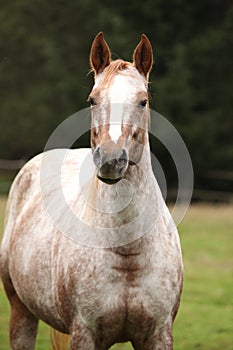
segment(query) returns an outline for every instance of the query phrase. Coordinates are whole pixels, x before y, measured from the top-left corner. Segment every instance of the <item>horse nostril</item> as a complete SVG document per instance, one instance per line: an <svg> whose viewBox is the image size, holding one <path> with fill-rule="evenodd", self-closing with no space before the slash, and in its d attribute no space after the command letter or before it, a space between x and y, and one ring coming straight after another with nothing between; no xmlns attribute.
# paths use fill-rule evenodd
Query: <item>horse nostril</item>
<svg viewBox="0 0 233 350"><path fill-rule="evenodd" d="M99 167L101 166L101 156L100 147L98 146L94 151L93 155L93 159L96 166Z"/></svg>
<svg viewBox="0 0 233 350"><path fill-rule="evenodd" d="M127 162L128 158L127 160L128 156L127 158L127 153L125 149L123 149L121 154L119 158L122 159L126 160Z"/></svg>
<svg viewBox="0 0 233 350"><path fill-rule="evenodd" d="M127 153L123 148L122 152L117 160L117 165L120 167L118 168L123 168L127 165L128 161Z"/></svg>

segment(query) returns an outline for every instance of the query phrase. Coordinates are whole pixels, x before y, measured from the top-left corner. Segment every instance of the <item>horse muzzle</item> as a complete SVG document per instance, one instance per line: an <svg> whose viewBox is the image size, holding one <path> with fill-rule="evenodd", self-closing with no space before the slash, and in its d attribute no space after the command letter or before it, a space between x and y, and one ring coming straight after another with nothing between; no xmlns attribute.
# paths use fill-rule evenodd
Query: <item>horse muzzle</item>
<svg viewBox="0 0 233 350"><path fill-rule="evenodd" d="M97 178L103 182L110 185L116 183L121 180L128 166L128 158L126 150L115 146L111 153L104 145L96 148L93 154L93 159L95 164L97 168Z"/></svg>

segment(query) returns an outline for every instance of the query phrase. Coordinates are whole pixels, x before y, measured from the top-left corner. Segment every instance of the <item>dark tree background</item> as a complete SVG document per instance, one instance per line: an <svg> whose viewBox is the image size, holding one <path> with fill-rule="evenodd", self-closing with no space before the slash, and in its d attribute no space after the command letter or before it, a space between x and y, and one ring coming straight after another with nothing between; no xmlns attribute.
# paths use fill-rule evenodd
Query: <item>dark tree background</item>
<svg viewBox="0 0 233 350"><path fill-rule="evenodd" d="M153 45L155 63L150 79L151 107L169 119L181 134L190 152L194 167L196 188L231 191L232 182L223 179L231 177L233 169L233 145L232 141L233 121L232 117L233 85L232 67L233 47L233 2L228 0L149 0L128 2L121 0L114 2L107 0L96 1L92 0L80 1L13 0L2 2L0 10L0 83L1 99L0 158L5 159L29 158L42 151L49 136L56 126L68 116L87 106L86 100L92 84L93 77L87 74L89 70L89 51L92 40L99 31L103 31L113 53L113 58L131 59L134 48L139 41L141 33L146 33ZM153 149L168 174L171 161L162 146L153 139ZM88 146L88 135L82 143Z"/></svg>

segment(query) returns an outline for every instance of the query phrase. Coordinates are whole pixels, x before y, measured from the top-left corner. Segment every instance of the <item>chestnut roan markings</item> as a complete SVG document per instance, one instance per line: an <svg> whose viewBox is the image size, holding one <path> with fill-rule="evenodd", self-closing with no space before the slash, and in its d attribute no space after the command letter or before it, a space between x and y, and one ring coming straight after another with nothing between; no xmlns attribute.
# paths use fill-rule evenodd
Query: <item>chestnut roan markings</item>
<svg viewBox="0 0 233 350"><path fill-rule="evenodd" d="M21 170L14 181L10 190L6 213L4 233L0 251L0 273L11 308L9 335L12 350L34 350L38 324L40 319L52 327L51 345L53 350L65 350L67 342L71 350L106 350L116 343L131 341L135 350L173 350L173 322L179 307L183 277L182 257L178 233L167 208L152 170L148 132L149 125L148 80L153 61L151 44L146 36L142 35L141 40L134 50L132 63L121 60L111 61L111 53L102 33L98 33L91 47L90 61L95 77L95 83L88 99L91 106L92 119L91 132L91 149L68 150L61 169L55 169L56 160L65 150L54 149L39 155L28 162ZM87 182L83 186L77 182L87 159L91 159L92 165ZM45 156L49 156L49 167L54 171L46 173L45 182L46 195L42 190L41 177ZM66 219L66 206L79 221L86 224L86 231L81 231L80 226ZM56 215L55 223L48 214L47 208L53 208ZM56 201L57 195L61 189L66 201ZM76 232L81 241L70 236L70 232ZM86 236L94 244L84 245ZM63 223L66 231L59 230L59 223ZM106 229L109 234L104 236Z"/></svg>

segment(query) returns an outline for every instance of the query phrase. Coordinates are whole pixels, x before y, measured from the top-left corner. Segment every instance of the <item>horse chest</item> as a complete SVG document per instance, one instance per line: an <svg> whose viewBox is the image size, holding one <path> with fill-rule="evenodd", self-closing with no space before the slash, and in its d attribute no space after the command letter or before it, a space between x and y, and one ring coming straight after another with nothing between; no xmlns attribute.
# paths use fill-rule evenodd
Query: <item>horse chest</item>
<svg viewBox="0 0 233 350"><path fill-rule="evenodd" d="M131 333L140 322L143 327L147 328L152 324L164 323L170 312L174 301L170 294L171 290L170 282L161 288L161 280L163 278L163 272L159 266L155 269L156 261L139 254L126 255L107 253L95 260L93 256L92 257L96 262L91 264L83 261L79 268L81 269L79 274L76 266L76 277L77 281L74 293L76 295L74 299L76 304L79 305L78 314L81 320L90 328L95 329L99 327L102 329L111 325L112 329L115 333L123 332ZM68 273L74 277L74 274ZM86 267L84 274L84 266ZM82 275L82 280L79 279Z"/></svg>

